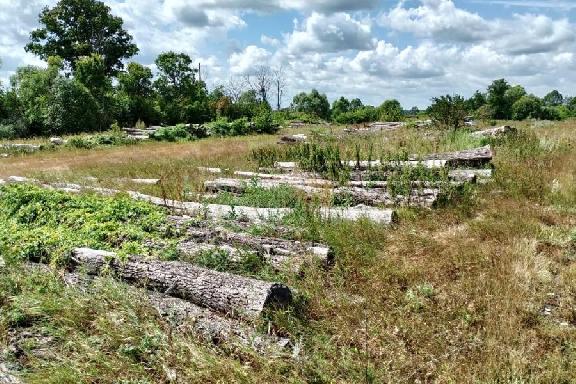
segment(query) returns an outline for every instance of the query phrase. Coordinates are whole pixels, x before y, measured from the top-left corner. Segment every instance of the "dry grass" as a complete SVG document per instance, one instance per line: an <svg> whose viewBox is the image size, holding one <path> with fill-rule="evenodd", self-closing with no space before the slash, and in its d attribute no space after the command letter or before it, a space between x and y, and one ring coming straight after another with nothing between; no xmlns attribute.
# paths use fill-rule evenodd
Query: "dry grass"
<svg viewBox="0 0 576 384"><path fill-rule="evenodd" d="M576 383L576 249L574 233L576 223L574 170L576 166L576 122L571 121L544 127L522 126L528 135L526 140L496 145L496 182L479 188L473 201L433 211L402 211L400 223L391 229L368 223L303 223L301 236L326 241L336 249L337 263L333 270L310 269L303 278L289 275L286 282L308 299L306 316L300 319L280 314L276 320L278 328L305 343L300 360L268 360L254 356L224 354L187 336L176 336L170 348L162 344L158 357L178 373L178 382L329 383ZM196 172L197 165L230 167L236 169L255 167L247 157L251 149L274 142L274 137L252 137L201 141L189 144L156 144L92 151L62 151L0 161L0 173L62 178L78 178L92 174L110 183L117 177L161 177L176 195L186 182L196 189L207 176ZM107 356L96 346L91 347L104 361L70 359L72 366L90 369L109 363L110 371L99 377L78 372L78 382L115 382L118 378L168 382L158 363L147 371L118 359L114 349ZM378 145L416 151L459 149L462 144L441 140L432 142L411 132L398 131L374 140ZM63 369L65 362L33 363L34 378L50 372L41 364L48 364L51 370ZM134 303L134 318L151 328L159 320L150 318ZM125 301L111 293L103 293L108 305ZM65 359L71 351L58 351L58 356ZM117 330L132 335L131 326ZM71 348L89 354L90 348ZM111 325L96 332L100 337ZM108 307L96 310L101 316ZM358 138L343 144L352 146ZM34 382L57 382L47 379Z"/></svg>

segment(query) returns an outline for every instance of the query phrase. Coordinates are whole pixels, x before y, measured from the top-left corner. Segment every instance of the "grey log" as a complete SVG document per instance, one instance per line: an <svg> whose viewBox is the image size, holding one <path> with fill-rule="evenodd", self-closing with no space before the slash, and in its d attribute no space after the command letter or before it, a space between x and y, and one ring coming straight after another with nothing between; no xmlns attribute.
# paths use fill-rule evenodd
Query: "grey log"
<svg viewBox="0 0 576 384"><path fill-rule="evenodd" d="M215 228L190 228L188 231L189 236L196 242L207 243L221 247L230 247L222 249L234 249L238 253L237 247L243 247L262 255L276 270L281 270L287 267L294 271L298 271L309 255L321 261L323 265L328 266L332 264L334 260L334 252L330 247L322 244L275 238L256 236L245 233L237 233L229 231L221 227ZM234 252L231 252L231 256L234 256Z"/></svg>
<svg viewBox="0 0 576 384"><path fill-rule="evenodd" d="M139 257L131 257L124 262L119 261L113 253L83 248L74 249L72 259L75 264L86 268L88 274L98 274L107 268L111 270L120 278L128 282L147 286L148 288L168 294L234 317L239 317L250 319L258 318L266 308L288 305L291 301L292 294L289 288L279 283L271 283L220 272L213 271L182 262L146 260Z"/></svg>

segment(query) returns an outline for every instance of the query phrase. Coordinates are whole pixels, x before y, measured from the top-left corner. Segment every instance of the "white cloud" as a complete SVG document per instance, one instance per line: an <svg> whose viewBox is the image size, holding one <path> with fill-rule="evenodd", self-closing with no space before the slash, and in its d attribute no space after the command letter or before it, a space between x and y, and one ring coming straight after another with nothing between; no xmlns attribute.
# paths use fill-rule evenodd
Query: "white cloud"
<svg viewBox="0 0 576 384"><path fill-rule="evenodd" d="M371 21L359 21L353 18L349 14L343 13L338 13L331 15L325 15L314 12L301 24L296 23L294 32L286 36L286 44L289 52L294 53L311 51L320 52L337 52L347 50L367 50L372 48L375 43L371 33Z"/></svg>
<svg viewBox="0 0 576 384"><path fill-rule="evenodd" d="M270 62L271 57L271 53L265 49L252 45L250 45L240 52L232 54L229 59L230 70L233 75L243 75L248 74L256 68L257 66L266 65Z"/></svg>

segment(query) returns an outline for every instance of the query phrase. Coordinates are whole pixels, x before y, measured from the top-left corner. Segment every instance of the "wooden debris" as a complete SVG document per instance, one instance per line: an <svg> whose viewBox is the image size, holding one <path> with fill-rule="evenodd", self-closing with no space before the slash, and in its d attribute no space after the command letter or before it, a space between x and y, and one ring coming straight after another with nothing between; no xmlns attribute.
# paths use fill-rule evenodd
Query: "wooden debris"
<svg viewBox="0 0 576 384"><path fill-rule="evenodd" d="M199 167L196 168L201 172L204 172L214 174L219 174L223 172L221 168L200 167Z"/></svg>
<svg viewBox="0 0 576 384"><path fill-rule="evenodd" d="M201 268L188 263L173 261L155 261L133 256L124 261L119 261L114 253L83 248L74 249L72 258L73 262L85 268L88 273L94 275L101 273L104 269L110 269L119 277L126 281L140 285L145 285L150 289L189 301L195 304L236 317L251 319L258 318L267 307L281 307L290 303L292 299L292 294L289 288L279 283L271 283Z"/></svg>
<svg viewBox="0 0 576 384"><path fill-rule="evenodd" d="M446 167L455 168L466 166L471 167L481 167L490 163L493 157L493 153L490 145L483 147L460 151L425 155L420 158L423 160L437 160L446 161ZM414 155L410 158L414 160L419 160L418 156Z"/></svg>
<svg viewBox="0 0 576 384"><path fill-rule="evenodd" d="M35 152L41 150L42 146L41 145L27 144L23 144L15 143L13 144L0 144L0 149L11 150L30 153Z"/></svg>
<svg viewBox="0 0 576 384"><path fill-rule="evenodd" d="M306 256L312 256L320 260L323 265L327 266L333 263L334 254L331 248L325 245L275 238L256 236L245 233L240 233L232 232L221 227L214 228L189 228L188 233L194 242L200 242L204 245L209 244L219 247L227 247L222 250L229 251L231 256L237 256L241 254L237 247L241 247L249 252L256 252L267 260L275 269L279 270L284 269L288 266L293 270L299 270L302 264L307 258Z"/></svg>
<svg viewBox="0 0 576 384"><path fill-rule="evenodd" d="M65 140L59 137L51 137L49 141L51 142L49 143L55 146L59 146L63 145L67 143L67 140Z"/></svg>
<svg viewBox="0 0 576 384"><path fill-rule="evenodd" d="M489 129L474 132L470 135L473 137L480 138L492 138L504 136L517 133L517 129L507 125L503 125L505 126L491 128Z"/></svg>
<svg viewBox="0 0 576 384"><path fill-rule="evenodd" d="M278 142L278 144L294 144L305 143L308 139L306 135L302 134L297 134L293 135L287 135L281 136Z"/></svg>

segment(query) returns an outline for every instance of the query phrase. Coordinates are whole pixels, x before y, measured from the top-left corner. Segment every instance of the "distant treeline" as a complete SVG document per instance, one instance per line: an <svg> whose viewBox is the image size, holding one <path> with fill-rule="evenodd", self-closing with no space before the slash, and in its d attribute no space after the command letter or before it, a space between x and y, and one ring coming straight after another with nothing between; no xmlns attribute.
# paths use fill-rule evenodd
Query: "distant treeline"
<svg viewBox="0 0 576 384"><path fill-rule="evenodd" d="M377 107L365 105L358 98L351 100L342 97L330 104L327 97L316 90L296 95L289 108L281 110L281 99L287 85L282 69L259 66L242 79L231 79L228 84L209 90L200 77L200 70L190 57L184 53L168 52L160 54L155 61L156 74L148 67L135 62L124 65L126 60L138 53L138 49L129 33L123 29L123 19L112 15L108 6L98 0L61 0L52 8L45 7L39 15L40 28L31 32L30 43L24 48L47 62L47 68L29 66L18 68L6 88L0 88L0 138L55 135L107 130L114 123L121 126L150 125L174 125L180 123L201 123L220 120L222 126L235 126L223 124L240 120L259 126L259 132L270 132L278 119L323 120L346 124L360 123L378 120L396 121L421 112L415 107L407 113L397 100L387 100ZM458 109L458 117L464 113L483 119L560 119L576 115L576 99L565 98L557 91L552 91L542 99L528 93L520 86L512 86L502 79L493 82L484 93L478 91L468 100L456 95L435 98L428 112L435 115L440 109ZM272 113L271 101L280 112ZM276 94L276 100L270 100L272 94Z"/></svg>

